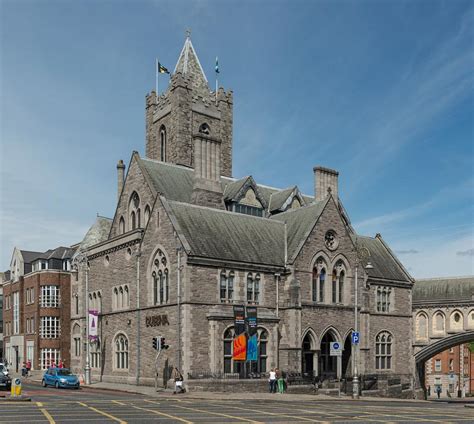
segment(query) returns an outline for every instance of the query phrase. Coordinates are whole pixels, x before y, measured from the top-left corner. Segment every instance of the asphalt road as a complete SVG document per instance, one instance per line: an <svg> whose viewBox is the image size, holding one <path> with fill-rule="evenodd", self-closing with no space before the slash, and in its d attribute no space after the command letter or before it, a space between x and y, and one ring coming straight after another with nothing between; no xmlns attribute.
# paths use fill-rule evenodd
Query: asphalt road
<svg viewBox="0 0 474 424"><path fill-rule="evenodd" d="M474 410L466 408L458 404L445 404L425 402L403 402L357 401L343 400L290 402L278 399L267 401L250 399L234 401L192 399L184 395L151 398L147 396L93 389L72 390L48 388L27 384L23 391L32 398L32 402L0 402L0 423L113 423L147 423L151 422L168 423L298 423L317 422L345 423L349 422L372 423L474 423Z"/></svg>

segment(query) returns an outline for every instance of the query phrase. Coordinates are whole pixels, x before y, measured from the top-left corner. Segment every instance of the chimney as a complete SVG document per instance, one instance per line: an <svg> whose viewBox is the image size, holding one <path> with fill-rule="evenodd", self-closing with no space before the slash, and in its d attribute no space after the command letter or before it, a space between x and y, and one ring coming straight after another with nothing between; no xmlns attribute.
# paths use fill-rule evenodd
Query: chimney
<svg viewBox="0 0 474 424"><path fill-rule="evenodd" d="M336 200L338 197L338 177L339 173L335 170L327 168L321 166L317 166L313 168L314 176L315 197L316 201L320 201L325 199L328 194L328 188Z"/></svg>
<svg viewBox="0 0 474 424"><path fill-rule="evenodd" d="M223 194L220 181L221 171L221 141L211 137L208 131L204 131L193 135L194 143L194 181L192 197L192 203L204 206L225 209L223 201Z"/></svg>
<svg viewBox="0 0 474 424"><path fill-rule="evenodd" d="M124 184L125 166L123 162L123 160L119 160L117 164L117 184L118 182L117 189L118 189L117 196L117 202L120 198L120 196L123 189Z"/></svg>

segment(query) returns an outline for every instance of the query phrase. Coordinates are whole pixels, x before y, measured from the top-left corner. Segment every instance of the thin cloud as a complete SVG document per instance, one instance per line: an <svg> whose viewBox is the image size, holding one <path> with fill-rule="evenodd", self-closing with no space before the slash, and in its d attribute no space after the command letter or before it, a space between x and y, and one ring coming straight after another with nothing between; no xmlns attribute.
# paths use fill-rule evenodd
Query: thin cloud
<svg viewBox="0 0 474 424"><path fill-rule="evenodd" d="M457 251L456 254L458 256L474 256L474 248L473 248L462 251Z"/></svg>
<svg viewBox="0 0 474 424"><path fill-rule="evenodd" d="M406 250L397 250L396 253L400 255L418 254L420 252L417 250L413 249L410 249Z"/></svg>

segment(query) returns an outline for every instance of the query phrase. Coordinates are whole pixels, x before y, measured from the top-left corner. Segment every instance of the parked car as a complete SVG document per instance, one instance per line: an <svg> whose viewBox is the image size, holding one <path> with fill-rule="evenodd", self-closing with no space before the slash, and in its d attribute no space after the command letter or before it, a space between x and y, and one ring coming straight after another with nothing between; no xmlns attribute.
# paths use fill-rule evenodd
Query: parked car
<svg viewBox="0 0 474 424"><path fill-rule="evenodd" d="M78 389L80 385L78 377L76 375L72 374L70 370L65 368L49 368L44 374L42 380L42 386L47 387L48 385L53 386L57 388L63 387L64 388L73 388Z"/></svg>
<svg viewBox="0 0 474 424"><path fill-rule="evenodd" d="M7 367L4 363L0 363L0 374L2 374L8 376L9 372Z"/></svg>
<svg viewBox="0 0 474 424"><path fill-rule="evenodd" d="M11 388L11 378L7 375L6 375L1 372L0 373L0 389L10 390Z"/></svg>

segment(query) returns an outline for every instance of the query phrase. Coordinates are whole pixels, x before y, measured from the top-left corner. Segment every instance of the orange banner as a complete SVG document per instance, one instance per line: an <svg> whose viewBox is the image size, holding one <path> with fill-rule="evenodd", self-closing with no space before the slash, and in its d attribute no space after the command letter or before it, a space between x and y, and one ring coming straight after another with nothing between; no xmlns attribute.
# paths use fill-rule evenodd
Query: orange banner
<svg viewBox="0 0 474 424"><path fill-rule="evenodd" d="M246 349L247 341L245 333L242 333L234 338L233 343L233 360L236 361L245 361L246 359Z"/></svg>

